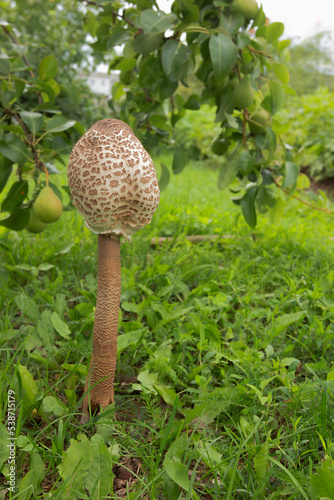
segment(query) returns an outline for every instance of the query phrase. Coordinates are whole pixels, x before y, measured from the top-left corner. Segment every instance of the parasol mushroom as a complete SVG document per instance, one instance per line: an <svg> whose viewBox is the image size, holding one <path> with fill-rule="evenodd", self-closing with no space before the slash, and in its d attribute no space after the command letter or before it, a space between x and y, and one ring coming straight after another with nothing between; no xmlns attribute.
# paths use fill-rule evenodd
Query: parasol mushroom
<svg viewBox="0 0 334 500"><path fill-rule="evenodd" d="M112 119L104 119L94 124L75 145L70 155L68 169L68 180L73 203L84 218L86 226L97 235L98 247L98 267L96 307L93 334L93 347L89 373L86 381L81 423L86 423L89 418L89 400L93 411L99 410L100 405L104 408L114 401L114 380L117 352L117 335L121 285L120 238L131 240L131 235L150 222L159 202L160 193L153 161L129 126L120 120Z"/></svg>

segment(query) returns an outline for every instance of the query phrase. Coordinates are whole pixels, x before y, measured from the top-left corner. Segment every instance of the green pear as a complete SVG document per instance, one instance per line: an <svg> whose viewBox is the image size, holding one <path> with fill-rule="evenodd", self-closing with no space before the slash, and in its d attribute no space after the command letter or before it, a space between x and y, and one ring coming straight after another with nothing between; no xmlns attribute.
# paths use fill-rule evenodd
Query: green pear
<svg viewBox="0 0 334 500"><path fill-rule="evenodd" d="M257 0L234 0L232 4L233 13L240 14L247 20L250 20L255 18L258 12L259 7L256 1Z"/></svg>
<svg viewBox="0 0 334 500"><path fill-rule="evenodd" d="M35 216L33 208L32 207L29 211L29 221L26 227L25 228L26 230L32 233L39 233L41 232L46 228L47 224L43 222Z"/></svg>
<svg viewBox="0 0 334 500"><path fill-rule="evenodd" d="M219 134L212 140L211 145L211 149L213 153L220 156L224 155L227 151L230 145L226 138L220 134Z"/></svg>
<svg viewBox="0 0 334 500"><path fill-rule="evenodd" d="M235 88L232 94L232 100L235 107L241 109L247 108L254 100L255 96L255 92L251 84L250 76L245 76Z"/></svg>
<svg viewBox="0 0 334 500"><path fill-rule="evenodd" d="M267 126L271 126L272 121L271 116L268 111L261 107L260 107L250 116L249 127L252 133L256 135L263 133L265 133L266 129Z"/></svg>
<svg viewBox="0 0 334 500"><path fill-rule="evenodd" d="M62 205L61 201L55 193L51 187L47 186L42 189L37 197L33 206L34 210L34 214L37 218L43 222L47 223L51 223L57 221L60 217L62 213Z"/></svg>

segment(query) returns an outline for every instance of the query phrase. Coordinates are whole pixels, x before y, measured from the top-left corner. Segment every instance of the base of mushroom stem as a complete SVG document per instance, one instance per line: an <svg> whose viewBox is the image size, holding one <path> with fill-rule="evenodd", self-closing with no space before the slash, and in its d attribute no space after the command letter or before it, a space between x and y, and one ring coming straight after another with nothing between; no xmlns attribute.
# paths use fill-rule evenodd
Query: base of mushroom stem
<svg viewBox="0 0 334 500"><path fill-rule="evenodd" d="M110 404L114 402L114 379L116 366L109 357L106 359L99 358L99 363L96 365L92 357L91 368L86 380L85 389L85 396L83 400L81 424L88 421L90 417L89 405L91 409L91 414L93 414L100 411L100 407L105 408Z"/></svg>

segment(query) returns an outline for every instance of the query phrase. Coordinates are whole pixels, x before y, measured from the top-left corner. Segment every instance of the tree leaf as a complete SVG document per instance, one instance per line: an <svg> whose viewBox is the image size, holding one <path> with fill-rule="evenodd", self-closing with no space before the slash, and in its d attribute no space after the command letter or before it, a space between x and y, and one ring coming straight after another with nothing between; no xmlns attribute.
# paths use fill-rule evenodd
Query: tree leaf
<svg viewBox="0 0 334 500"><path fill-rule="evenodd" d="M278 78L285 84L287 84L288 83L290 78L288 69L287 68L284 64L280 63L273 63L273 68Z"/></svg>
<svg viewBox="0 0 334 500"><path fill-rule="evenodd" d="M23 121L28 127L29 129L32 133L34 135L42 128L43 124L43 115L39 113L35 112L22 111L21 110L20 115Z"/></svg>
<svg viewBox="0 0 334 500"><path fill-rule="evenodd" d="M178 18L173 14L166 14L161 11L155 11L152 9L145 9L141 15L140 22L145 34L165 33L165 31L174 27L174 23Z"/></svg>
<svg viewBox="0 0 334 500"><path fill-rule="evenodd" d="M256 227L257 222L256 209L255 202L258 191L258 186L253 186L247 190L244 196L241 201L241 207L244 218L248 225L252 228Z"/></svg>
<svg viewBox="0 0 334 500"><path fill-rule="evenodd" d="M274 114L278 112L284 105L285 99L285 92L283 88L279 83L274 81L270 81L269 83L271 96L271 108L272 114Z"/></svg>
<svg viewBox="0 0 334 500"><path fill-rule="evenodd" d="M177 175L182 172L182 171L185 167L188 160L185 152L183 148L179 147L178 146L175 150L173 159L172 168L174 174Z"/></svg>
<svg viewBox="0 0 334 500"><path fill-rule="evenodd" d="M12 230L19 231L23 230L27 225L28 224L30 215L29 214L29 210L25 209L17 209L8 217L7 218L0 221L0 226L2 226Z"/></svg>
<svg viewBox="0 0 334 500"><path fill-rule="evenodd" d="M46 131L50 133L61 132L66 130L72 127L77 122L74 120L69 120L65 117L61 115L56 115L47 123L46 127Z"/></svg>
<svg viewBox="0 0 334 500"><path fill-rule="evenodd" d="M222 164L218 176L218 189L222 190L231 184L231 183L235 178L239 171L240 165L240 156L238 152L234 152L226 158L226 160Z"/></svg>
<svg viewBox="0 0 334 500"><path fill-rule="evenodd" d="M160 191L163 191L167 186L169 182L170 178L170 174L169 170L165 165L161 163L161 175L159 181L159 185Z"/></svg>
<svg viewBox="0 0 334 500"><path fill-rule="evenodd" d="M28 181L15 181L12 185L6 197L1 206L1 212L13 212L15 208L23 202L26 197L28 193Z"/></svg>
<svg viewBox="0 0 334 500"><path fill-rule="evenodd" d="M134 49L136 53L146 55L157 50L161 43L162 39L160 34L150 34L148 35L143 32L136 37L134 45Z"/></svg>
<svg viewBox="0 0 334 500"><path fill-rule="evenodd" d="M53 312L51 316L51 320L54 328L63 338L68 339L71 333L70 329L69 328L66 323L61 320L59 316L56 312Z"/></svg>
<svg viewBox="0 0 334 500"><path fill-rule="evenodd" d="M185 45L181 42L176 40L169 40L164 44L161 55L162 65L165 72L168 77L173 80L181 80L185 79L193 68L194 64L192 58L192 53L190 49Z"/></svg>
<svg viewBox="0 0 334 500"><path fill-rule="evenodd" d="M19 137L11 133L4 135L4 140L0 140L0 151L4 156L10 160L15 163L23 163L27 161L33 161L32 153L28 150L27 146L23 143Z"/></svg>
<svg viewBox="0 0 334 500"><path fill-rule="evenodd" d="M180 486L186 491L188 492L190 488L190 481L188 477L188 467L183 463L178 462L174 460L164 460L164 467L168 475L174 482Z"/></svg>
<svg viewBox="0 0 334 500"><path fill-rule="evenodd" d="M275 201L275 203L270 212L270 222L275 225L278 226L282 220L285 204L283 200L280 196L278 196Z"/></svg>
<svg viewBox="0 0 334 500"><path fill-rule="evenodd" d="M266 27L265 36L266 40L270 43L272 43L275 41L283 34L284 30L284 24L280 22L273 22Z"/></svg>
<svg viewBox="0 0 334 500"><path fill-rule="evenodd" d="M218 85L221 85L225 77L228 75L235 63L237 58L238 50L237 46L233 43L231 39L225 35L221 33L217 35L212 35L210 39L209 45L210 55L213 67L214 73L215 78Z"/></svg>
<svg viewBox="0 0 334 500"><path fill-rule="evenodd" d="M287 161L285 165L285 175L282 186L284 188L290 187L296 183L299 175L299 168L297 164L293 162L289 161Z"/></svg>
<svg viewBox="0 0 334 500"><path fill-rule="evenodd" d="M39 77L41 81L47 81L52 79L56 75L58 66L57 60L55 56L53 55L49 55L45 57L44 57L40 64L38 69Z"/></svg>

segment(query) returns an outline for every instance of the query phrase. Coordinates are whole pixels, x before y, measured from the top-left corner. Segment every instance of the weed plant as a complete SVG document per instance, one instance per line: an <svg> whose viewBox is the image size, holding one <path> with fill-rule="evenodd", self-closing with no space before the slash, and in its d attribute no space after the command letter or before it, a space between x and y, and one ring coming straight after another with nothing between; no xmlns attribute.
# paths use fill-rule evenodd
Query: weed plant
<svg viewBox="0 0 334 500"><path fill-rule="evenodd" d="M189 165L180 176L174 176L163 196L151 225L132 237L132 242L122 244L122 290L119 326L115 403L82 427L79 422L84 383L89 362L96 295L97 265L96 237L84 227L83 218L75 211L65 212L60 220L38 236L27 233L1 233L1 413L0 436L1 498L103 499L107 498L150 499L315 499L317 495L333 499L334 471L333 417L334 261L333 217L292 201L279 227L271 225L263 215L255 231L250 230L229 198L229 192L216 189L216 173L199 164ZM8 491L7 391L16 392L16 491ZM229 236L192 244L185 237L194 234ZM163 236L175 238L152 248L151 240ZM58 176L56 183L66 183L65 177Z"/></svg>

